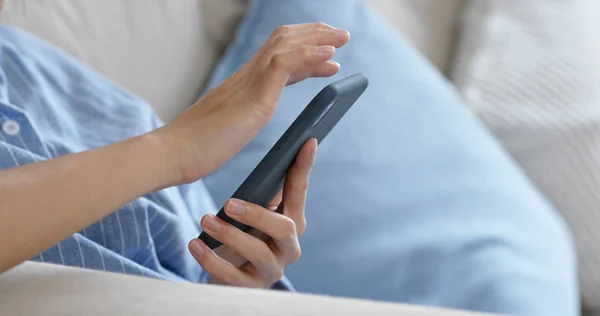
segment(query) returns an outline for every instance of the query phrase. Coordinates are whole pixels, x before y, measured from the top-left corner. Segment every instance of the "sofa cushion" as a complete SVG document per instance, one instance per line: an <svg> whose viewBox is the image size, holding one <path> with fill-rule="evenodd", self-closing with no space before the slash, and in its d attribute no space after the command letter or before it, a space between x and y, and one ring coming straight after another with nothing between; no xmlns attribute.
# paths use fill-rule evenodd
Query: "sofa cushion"
<svg viewBox="0 0 600 316"><path fill-rule="evenodd" d="M27 1L8 1L0 17L4 22L20 27L54 44L119 84L148 100L163 120L170 120L190 105L202 89L211 70L218 58L232 39L235 27L247 8L248 0L171 1L168 6L161 0L149 0L141 2L113 0L99 1L61 0L53 1L31 0ZM452 53L457 17L463 0L450 0L442 2L431 0L417 2L408 0L367 0L381 12L440 69L447 71Z"/></svg>
<svg viewBox="0 0 600 316"><path fill-rule="evenodd" d="M26 262L0 275L0 304L4 315L46 316L51 315L77 315L96 316L113 315L146 316L183 315L195 314L228 316L233 315L262 316L279 316L332 315L359 316L373 314L380 316L410 315L419 316L492 316L488 314L471 313L454 310L447 310L392 304L362 300L355 300L309 295L292 294L279 291L268 291L253 289L172 282L63 266L30 262Z"/></svg>
<svg viewBox="0 0 600 316"><path fill-rule="evenodd" d="M211 41L216 47L220 56L233 39L236 27L248 8L248 0L203 0L205 22L205 26Z"/></svg>
<svg viewBox="0 0 600 316"><path fill-rule="evenodd" d="M574 233L579 252L581 289L585 308L595 310L600 314L600 167L600 38L597 33L600 28L600 2L583 0L564 1L472 0L467 5L453 77L469 106L497 136L535 182L564 214Z"/></svg>
<svg viewBox="0 0 600 316"><path fill-rule="evenodd" d="M41 0L15 1L7 1L1 16L3 22L22 28L52 43L111 79L149 101L163 120L170 120L195 101L224 47L224 43L230 36L225 32L219 32L214 30L228 30L232 32L236 21L242 14L240 7L244 5L237 0L202 1L168 1L156 0L134 1L109 0L95 1L65 0L47 1ZM210 28L205 21L205 10L209 12Z"/></svg>
<svg viewBox="0 0 600 316"><path fill-rule="evenodd" d="M451 68L452 57L455 47L455 42L464 0L421 0L417 1L411 0L367 0L365 1L382 14L401 33L442 72L447 73Z"/></svg>

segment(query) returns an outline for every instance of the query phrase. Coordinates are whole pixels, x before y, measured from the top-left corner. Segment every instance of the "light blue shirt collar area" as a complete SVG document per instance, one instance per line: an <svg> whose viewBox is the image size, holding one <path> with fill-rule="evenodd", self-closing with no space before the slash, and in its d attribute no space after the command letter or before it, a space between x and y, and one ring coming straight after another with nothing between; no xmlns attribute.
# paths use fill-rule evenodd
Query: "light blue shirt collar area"
<svg viewBox="0 0 600 316"><path fill-rule="evenodd" d="M26 113L21 109L7 102L0 101L0 127L2 131L0 136L0 140L14 145L21 149L40 157L35 159L37 160L47 159L51 156L47 149L41 142Z"/></svg>
<svg viewBox="0 0 600 316"><path fill-rule="evenodd" d="M27 34L5 26L0 26L0 171L54 157L90 149L134 136L154 129L162 124L152 111L146 102L122 90L105 78L101 77L54 48ZM103 219L36 256L33 260L173 280L199 282L206 281L207 276L186 249L188 242L200 233L198 222L204 213L217 211L203 183L200 181L180 188L176 187L153 193L138 199Z"/></svg>

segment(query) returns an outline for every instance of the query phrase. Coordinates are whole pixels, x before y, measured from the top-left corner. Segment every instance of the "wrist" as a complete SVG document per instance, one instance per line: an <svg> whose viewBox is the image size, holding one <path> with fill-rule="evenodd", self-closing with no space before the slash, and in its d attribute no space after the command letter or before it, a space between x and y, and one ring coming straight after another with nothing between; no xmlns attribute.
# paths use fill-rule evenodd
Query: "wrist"
<svg viewBox="0 0 600 316"><path fill-rule="evenodd" d="M137 144L138 148L135 153L140 155L139 160L142 163L148 162L149 164L144 167L151 171L147 173L152 175L152 180L156 191L163 188L181 184L182 182L182 177L175 151L168 140L160 134L154 132L141 135L133 139Z"/></svg>

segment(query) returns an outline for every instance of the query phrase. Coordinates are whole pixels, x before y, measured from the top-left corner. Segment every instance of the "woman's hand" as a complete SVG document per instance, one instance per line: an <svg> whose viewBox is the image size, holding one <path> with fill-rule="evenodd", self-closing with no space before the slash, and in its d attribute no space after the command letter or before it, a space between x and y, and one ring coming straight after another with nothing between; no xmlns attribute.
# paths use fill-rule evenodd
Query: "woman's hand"
<svg viewBox="0 0 600 316"><path fill-rule="evenodd" d="M286 267L299 259L301 252L298 240L306 228L305 214L304 209L310 171L312 167L317 147L316 139L311 139L301 149L294 163L289 169L282 193L283 198L276 198L277 211L271 210L239 200L229 200L225 206L225 210L228 216L238 221L254 228L268 236L264 241L251 234L243 232L235 227L212 215L205 215L201 222L202 228L213 237L225 245L220 248L227 247L244 259L244 263L240 266L233 264L231 258L226 259L219 256L198 239L191 240L189 248L196 261L211 275L211 283L248 287L266 288L270 286L281 278Z"/></svg>
<svg viewBox="0 0 600 316"><path fill-rule="evenodd" d="M274 112L284 87L311 77L327 77L339 72L339 64L331 61L336 49L346 44L349 39L349 32L337 29L322 23L311 23L279 27L252 59L232 76L212 90L176 119L153 133L165 147L168 159L176 162L173 172L176 176L176 184L192 182L213 171L230 159L244 146L267 124Z"/></svg>
<svg viewBox="0 0 600 316"><path fill-rule="evenodd" d="M339 70L339 65L330 61L336 48L345 44L349 37L347 32L334 29L322 23L280 27L251 61L172 122L155 131L101 148L55 158L0 172L0 240L4 240L0 252L0 273L50 247L72 234L85 228L136 198L166 187L196 180L214 170L228 160L255 136L272 116L284 86L310 77L331 76ZM295 251L289 238L280 238L274 227L291 227L288 219L263 215L255 208L248 207L248 214L256 214L283 224L273 226L269 230L245 218L248 223L263 229L275 238L273 252L280 268L293 260ZM273 256L264 258L245 256L256 263L256 271L246 267L247 272L229 275L212 268L207 269L229 281L239 277L241 284L259 285L252 277L260 275L262 281L269 281L279 274L281 268L272 270L272 264L262 260L272 260ZM299 212L295 209L284 212L293 219L297 231L303 231L303 214L300 223L296 217Z"/></svg>

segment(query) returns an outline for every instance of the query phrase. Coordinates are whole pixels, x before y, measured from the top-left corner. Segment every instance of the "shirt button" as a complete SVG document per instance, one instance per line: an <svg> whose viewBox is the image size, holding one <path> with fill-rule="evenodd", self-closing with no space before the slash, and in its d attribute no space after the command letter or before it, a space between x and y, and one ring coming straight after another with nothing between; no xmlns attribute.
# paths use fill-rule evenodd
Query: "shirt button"
<svg viewBox="0 0 600 316"><path fill-rule="evenodd" d="M10 135L17 135L19 132L20 131L20 127L19 123L13 120L6 120L2 125L2 129L5 134Z"/></svg>

